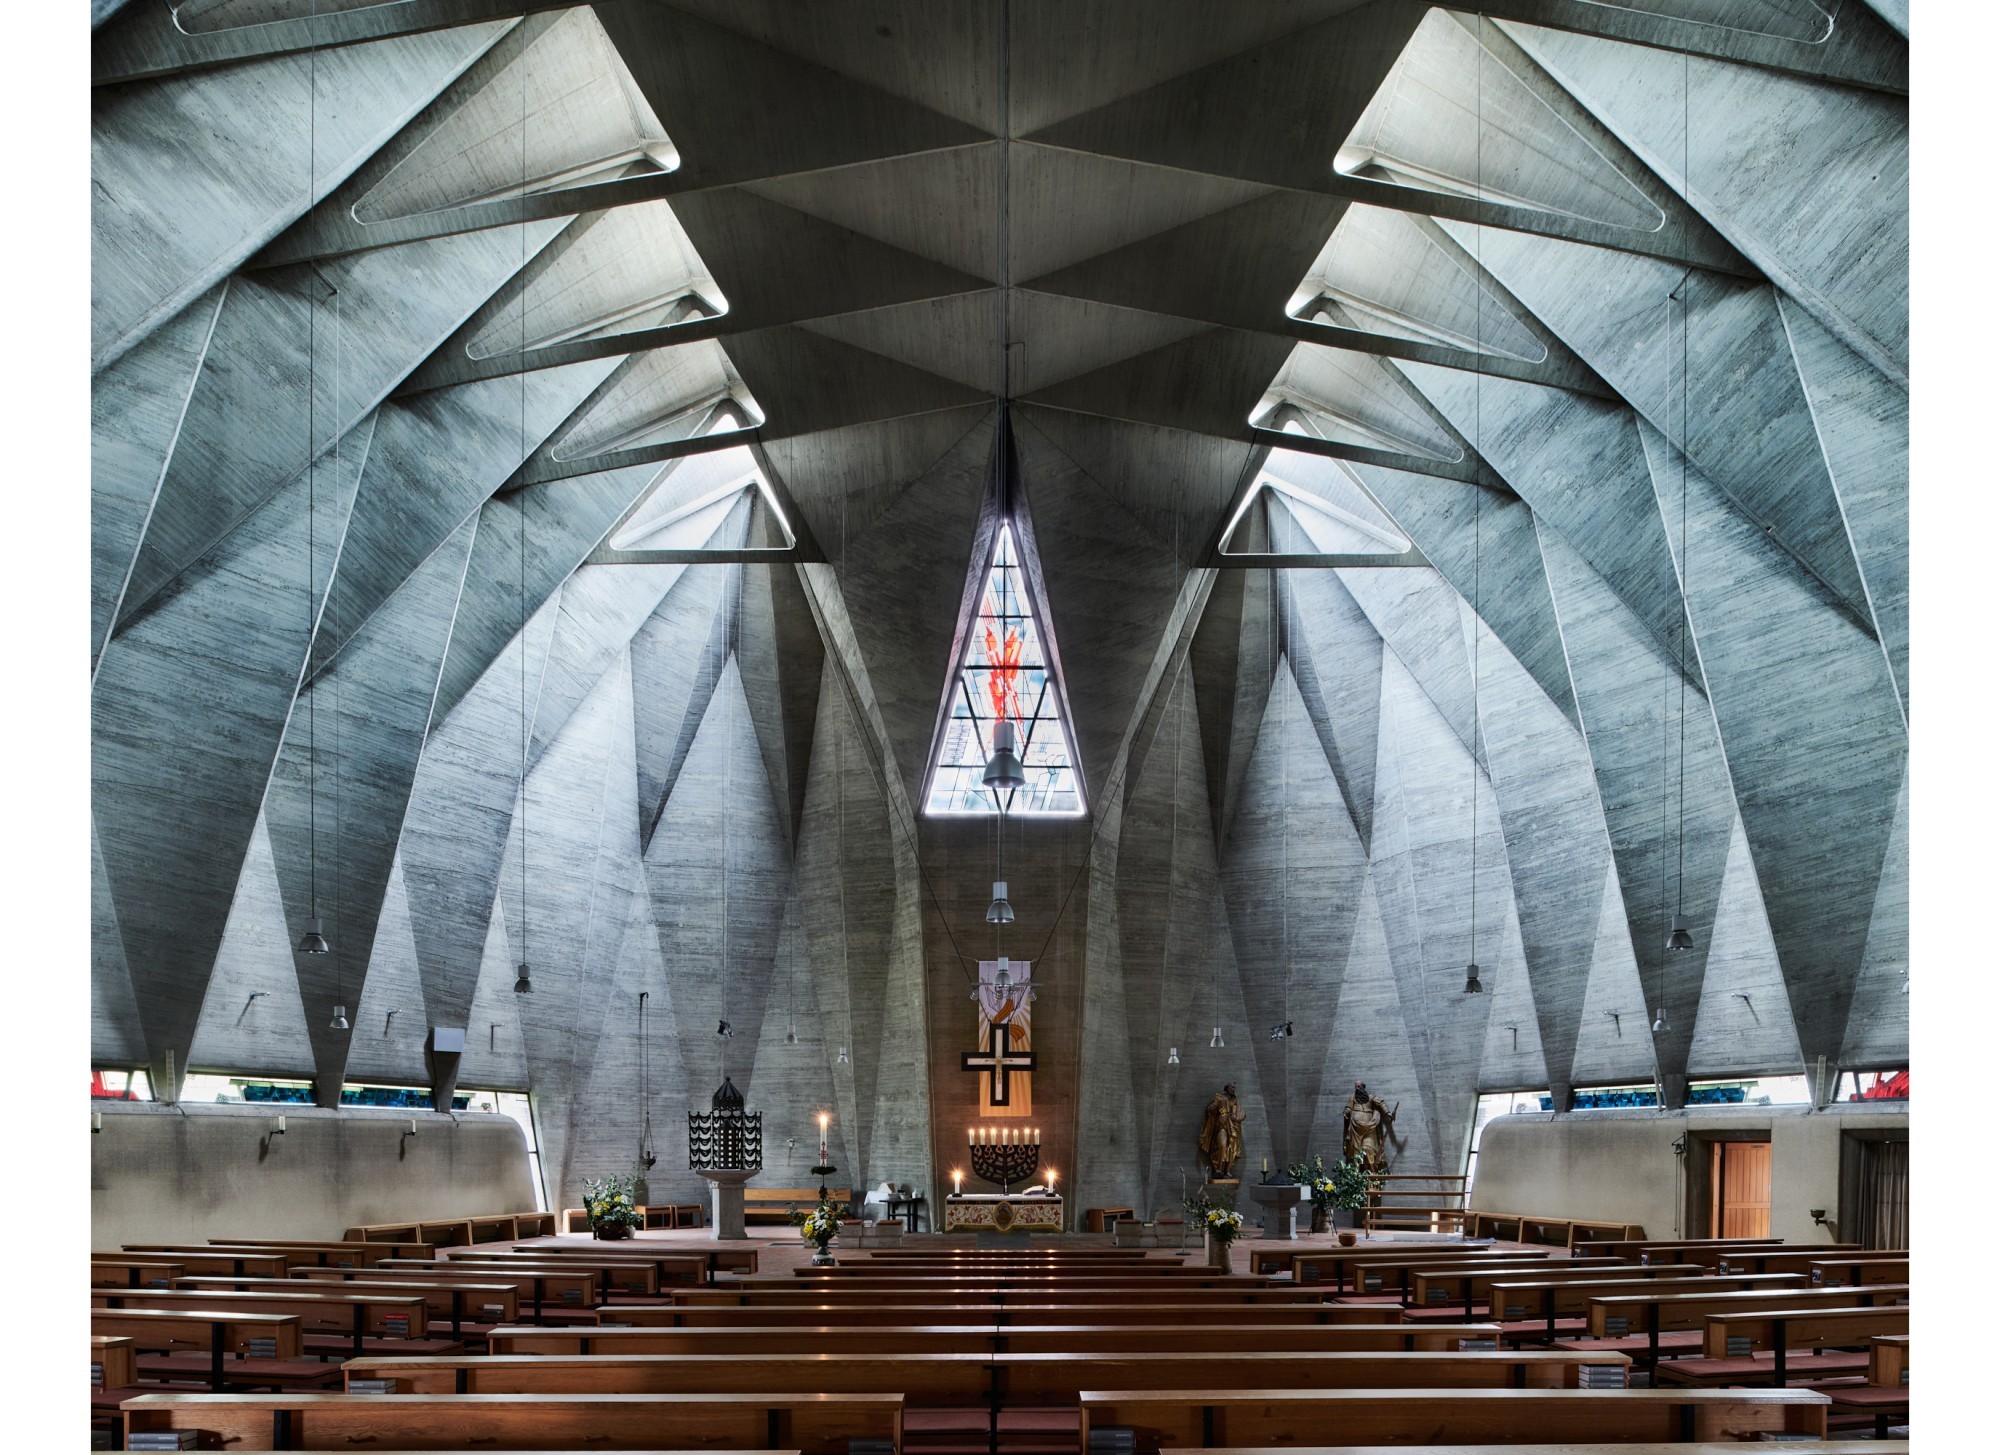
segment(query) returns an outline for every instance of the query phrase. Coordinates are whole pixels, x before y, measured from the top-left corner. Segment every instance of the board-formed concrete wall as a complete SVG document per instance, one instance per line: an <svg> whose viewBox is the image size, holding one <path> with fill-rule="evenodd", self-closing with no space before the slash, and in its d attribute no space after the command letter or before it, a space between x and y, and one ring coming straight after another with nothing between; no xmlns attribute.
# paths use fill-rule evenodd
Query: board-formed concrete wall
<svg viewBox="0 0 2000 1455"><path fill-rule="evenodd" d="M1772 1146L1770 1234L1798 1244L1841 1241L1835 1228L1814 1225L1810 1210L1823 1209L1831 1220L1839 1218L1842 1133L1852 1131L1908 1131L1907 1111L1789 1108L1719 1108L1667 1113L1615 1111L1499 1117L1484 1128L1470 1199L1476 1208L1545 1216L1626 1221L1643 1225L1649 1237L1683 1237L1685 1174L1674 1145L1684 1137L1731 1132L1768 1132Z"/></svg>
<svg viewBox="0 0 2000 1455"><path fill-rule="evenodd" d="M326 1110L305 1106L98 1104L103 1130L91 1136L92 1248L115 1249L126 1243L201 1242L213 1237L339 1238L350 1225L531 1210L535 1207L525 1140L513 1120L496 1114L416 1114L417 1136L407 1136L412 1114L372 1109ZM287 1120L284 1135L273 1134L280 1114Z"/></svg>

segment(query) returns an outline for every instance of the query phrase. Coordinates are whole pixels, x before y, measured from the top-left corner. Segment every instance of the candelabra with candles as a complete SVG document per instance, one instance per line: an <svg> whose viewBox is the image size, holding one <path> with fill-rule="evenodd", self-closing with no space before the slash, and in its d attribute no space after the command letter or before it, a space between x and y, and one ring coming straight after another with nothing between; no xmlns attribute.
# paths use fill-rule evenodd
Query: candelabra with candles
<svg viewBox="0 0 2000 1455"><path fill-rule="evenodd" d="M1001 1185L1004 1194L1011 1195L1013 1181L1026 1181L1034 1172L1039 1163L1041 1147L1038 1128L1014 1127L975 1127L968 1130L968 1146L972 1169L976 1176Z"/></svg>

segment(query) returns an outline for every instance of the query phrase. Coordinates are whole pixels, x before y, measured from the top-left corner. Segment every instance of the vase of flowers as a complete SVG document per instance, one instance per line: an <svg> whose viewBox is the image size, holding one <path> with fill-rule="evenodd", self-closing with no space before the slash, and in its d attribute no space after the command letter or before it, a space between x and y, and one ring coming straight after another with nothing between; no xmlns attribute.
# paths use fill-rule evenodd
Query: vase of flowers
<svg viewBox="0 0 2000 1455"><path fill-rule="evenodd" d="M828 1201L822 1199L810 1210L802 1211L795 1209L791 1214L794 1224L799 1227L803 1239L815 1249L811 1262L815 1266L830 1266L836 1262L830 1251L830 1246L838 1232L839 1216L837 1209Z"/></svg>
<svg viewBox="0 0 2000 1455"><path fill-rule="evenodd" d="M1327 1218L1336 1186L1320 1155L1315 1154L1312 1158L1291 1164L1286 1169L1286 1175L1295 1184L1307 1188L1311 1203L1311 1232L1326 1233L1329 1223Z"/></svg>
<svg viewBox="0 0 2000 1455"><path fill-rule="evenodd" d="M1220 1273L1233 1273L1233 1248L1243 1225L1242 1215L1232 1208L1218 1205L1209 1208L1204 1215L1203 1221L1209 1265Z"/></svg>
<svg viewBox="0 0 2000 1455"><path fill-rule="evenodd" d="M1370 1176L1361 1158L1349 1156L1344 1158L1328 1170L1329 1193L1328 1200L1333 1212L1333 1226L1342 1229L1354 1229L1358 1223L1358 1211L1365 1206L1369 1195L1380 1185Z"/></svg>
<svg viewBox="0 0 2000 1455"><path fill-rule="evenodd" d="M644 1222L636 1194L636 1178L631 1175L615 1175L584 1182L584 1206L593 1237L605 1240L627 1239Z"/></svg>

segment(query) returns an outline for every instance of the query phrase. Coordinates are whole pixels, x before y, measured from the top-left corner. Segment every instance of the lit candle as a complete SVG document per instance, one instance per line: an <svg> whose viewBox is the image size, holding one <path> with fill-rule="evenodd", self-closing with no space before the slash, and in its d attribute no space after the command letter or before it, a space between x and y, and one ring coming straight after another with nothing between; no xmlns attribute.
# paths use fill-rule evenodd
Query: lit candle
<svg viewBox="0 0 2000 1455"><path fill-rule="evenodd" d="M970 1146L975 1140L974 1129L968 1127L968 1145Z"/></svg>
<svg viewBox="0 0 2000 1455"><path fill-rule="evenodd" d="M819 1155L819 1166L829 1166L827 1132L829 1121L829 1114L823 1111L819 1115L820 1136Z"/></svg>
<svg viewBox="0 0 2000 1455"><path fill-rule="evenodd" d="M1261 1172L1268 1174L1269 1163L1268 1162L1268 1157L1264 1157L1261 1161Z"/></svg>
<svg viewBox="0 0 2000 1455"><path fill-rule="evenodd" d="M962 1172L954 1168L952 1175L954 1186L954 1195L962 1195Z"/></svg>
<svg viewBox="0 0 2000 1455"><path fill-rule="evenodd" d="M1047 1184L1050 1194L1053 1195L1057 1178L1056 1171L1052 1168L1048 1171L1047 1180Z"/></svg>

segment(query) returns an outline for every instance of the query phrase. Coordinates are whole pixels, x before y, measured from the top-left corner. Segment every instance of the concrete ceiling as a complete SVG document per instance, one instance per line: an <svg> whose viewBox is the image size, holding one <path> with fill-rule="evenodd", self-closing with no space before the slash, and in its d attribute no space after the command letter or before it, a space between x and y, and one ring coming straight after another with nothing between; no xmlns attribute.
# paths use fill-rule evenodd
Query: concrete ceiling
<svg viewBox="0 0 2000 1455"><path fill-rule="evenodd" d="M636 985L686 951L663 927L689 923L664 833L708 833L719 802L676 798L685 773L762 777L742 835L773 858L757 928L720 954L762 956L758 1015L776 1005L802 902L830 902L808 837L872 762L881 944L914 944L913 823L973 552L992 530L996 399L1034 537L1094 814L1139 793L1147 822L1202 823L1238 962L1259 959L1259 866L1315 823L1309 932L1336 962L1312 1034L1341 1034L1334 1004L1401 1004L1399 1063L1441 1095L1571 1080L1894 1056L1902 904L1907 723L1907 52L1901 6L1505 0L1479 16L1396 0L1007 0L531 5L435 0L379 8L220 0L178 29L161 0L95 5L92 629L96 1055L226 1059L214 998L237 995L256 926L339 910L339 964L293 963L316 1074L337 1081L347 1061L326 1006L403 975L438 1024L465 1024L520 952L520 819L578 832L575 984ZM1526 972L1513 1037L1416 1013L1473 951ZM679 516L675 462L744 444L770 488ZM1224 526L1265 471L1287 483L1242 517L1247 547L1320 562L1282 575L1215 567ZM1269 1113L1307 1138L1335 1063L1261 1072ZM1594 1043L1611 986L1672 1023L1632 1056ZM667 520L645 565L594 555L639 507ZM1725 1036L1724 967L1774 1002L1755 1036ZM831 1090L871 1126L897 1089L843 1065ZM512 1072L584 1087L529 1026ZM880 1019L893 993L855 970L837 1012ZM1705 928L1694 956L1660 950L1676 903ZM1239 983L1252 1020L1291 1004L1246 967ZM1398 538L1424 565L1331 567ZM1475 941L1448 944L1449 903L1475 904ZM660 930L642 972L621 947L641 920ZM1433 1096L1438 1151L1463 1135ZM1163 724L1198 741L1154 752Z"/></svg>

